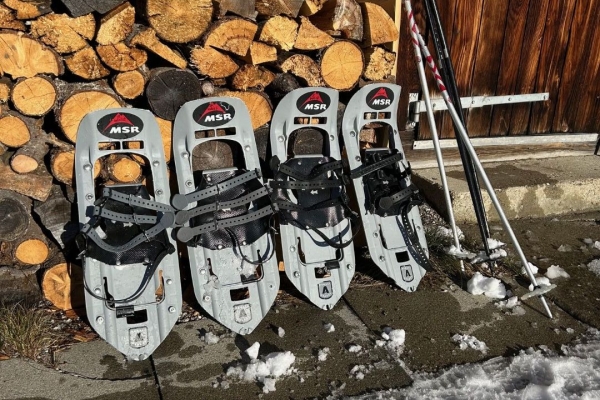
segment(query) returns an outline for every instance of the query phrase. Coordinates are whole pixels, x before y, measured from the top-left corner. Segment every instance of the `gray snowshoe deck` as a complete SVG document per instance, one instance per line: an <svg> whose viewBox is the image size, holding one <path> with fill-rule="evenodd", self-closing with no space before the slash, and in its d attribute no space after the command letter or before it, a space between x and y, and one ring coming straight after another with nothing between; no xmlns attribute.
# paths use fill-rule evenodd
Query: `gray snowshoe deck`
<svg viewBox="0 0 600 400"><path fill-rule="evenodd" d="M334 90L322 88L308 88L293 90L283 98L275 111L271 127L271 147L273 156L271 163L274 178L270 183L273 190L272 199L279 209L280 236L286 275L290 280L309 300L322 309L331 309L346 291L355 271L355 257L352 242L353 236L351 220L357 217L348 207L337 129L338 93Z"/></svg>
<svg viewBox="0 0 600 400"><path fill-rule="evenodd" d="M400 94L400 87L392 84L372 84L364 87L354 95L346 108L342 125L343 137L355 191L371 258L382 271L403 289L409 292L415 291L426 271L428 264L428 250L418 207L420 200L417 189L410 182L410 167L403 152L397 125L397 111ZM379 123L387 125L389 144L385 147L360 149L359 138L361 129L368 123ZM380 143L386 138L379 137Z"/></svg>
<svg viewBox="0 0 600 400"><path fill-rule="evenodd" d="M177 115L174 124L173 149L180 194L173 197L173 206L179 210L176 223L183 225L177 232L178 240L187 243L194 290L199 304L216 320L234 332L248 334L254 330L271 308L279 290L279 274L270 224L274 211L261 175L258 153L248 109L240 99L228 98L206 98L184 104Z"/></svg>
<svg viewBox="0 0 600 400"><path fill-rule="evenodd" d="M75 166L78 211L81 230L78 240L83 262L86 308L90 324L102 338L132 360L143 360L150 356L168 334L180 315L182 300L178 259L175 253L175 243L170 234L175 219L174 211L169 204L170 194L164 152L159 128L153 115L148 111L136 109L111 109L90 113L81 122L77 135ZM100 158L117 153L135 154L144 157L151 175L147 176L148 188L141 184L115 185L97 188L94 181L93 164ZM129 149L131 142L141 144L140 149Z"/></svg>

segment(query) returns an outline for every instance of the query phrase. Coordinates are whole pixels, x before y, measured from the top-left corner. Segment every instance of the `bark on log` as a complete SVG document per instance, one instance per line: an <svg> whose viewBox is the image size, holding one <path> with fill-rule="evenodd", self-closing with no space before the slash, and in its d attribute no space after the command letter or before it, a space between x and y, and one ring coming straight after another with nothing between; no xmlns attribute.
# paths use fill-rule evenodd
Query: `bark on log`
<svg viewBox="0 0 600 400"><path fill-rule="evenodd" d="M272 117L273 109L268 97L264 93L256 91L248 91L244 92L236 91L223 91L218 95L235 97L240 98L246 105L250 114L252 125L254 130L264 125L270 121Z"/></svg>
<svg viewBox="0 0 600 400"><path fill-rule="evenodd" d="M323 51L320 64L323 78L326 84L330 87L339 90L351 90L358 82L363 73L364 67L364 56L362 50L353 42L341 40L336 42Z"/></svg>
<svg viewBox="0 0 600 400"><path fill-rule="evenodd" d="M209 46L205 47L197 46L192 49L190 53L190 62L193 68L201 75L214 79L226 78L234 74L239 69L239 65L229 56Z"/></svg>
<svg viewBox="0 0 600 400"><path fill-rule="evenodd" d="M364 75L363 75L365 79L372 81L384 80L390 77L396 62L396 54L379 47L375 47L364 50L366 51L364 52L366 65Z"/></svg>
<svg viewBox="0 0 600 400"><path fill-rule="evenodd" d="M46 74L58 76L64 72L64 68L60 57L54 50L23 34L10 31L0 31L0 70L16 79L22 77L32 77L39 74Z"/></svg>
<svg viewBox="0 0 600 400"><path fill-rule="evenodd" d="M166 61L180 68L186 68L188 62L180 54L164 44L159 40L154 29L150 28L142 28L138 27L134 27L134 31L133 35L129 40L129 45L138 45L155 54Z"/></svg>
<svg viewBox="0 0 600 400"><path fill-rule="evenodd" d="M0 162L0 189L10 190L37 200L45 201L49 195L52 187L52 176L43 168L39 168L35 171L29 174L23 175L15 173L10 167L2 162Z"/></svg>
<svg viewBox="0 0 600 400"><path fill-rule="evenodd" d="M112 9L124 2L126 0L84 0L86 1L78 0L60 0L65 6L73 17L77 17L82 15L91 13L95 11L101 14L107 13Z"/></svg>
<svg viewBox="0 0 600 400"><path fill-rule="evenodd" d="M367 2L361 4L364 24L364 39L363 46L367 47L396 41L399 37L399 32L394 21L388 13L380 6L376 4Z"/></svg>
<svg viewBox="0 0 600 400"><path fill-rule="evenodd" d="M15 13L9 8L2 4L0 4L0 29L8 29L21 31L25 31L26 27L24 23L16 18Z"/></svg>
<svg viewBox="0 0 600 400"><path fill-rule="evenodd" d="M46 77L42 76L38 76L30 78L22 78L17 81L12 90L11 99L14 106L18 111L25 115L38 117L47 114L55 105L57 97L57 93L53 81Z"/></svg>
<svg viewBox="0 0 600 400"><path fill-rule="evenodd" d="M301 86L297 80L292 74L286 73L281 73L283 74L278 74L276 78L272 81L270 85L265 88L265 92L269 95L269 97L272 101L277 102L290 92L301 87Z"/></svg>
<svg viewBox="0 0 600 400"><path fill-rule="evenodd" d="M100 21L100 25L95 39L98 44L105 45L116 44L125 40L130 34L132 32L135 20L135 8L126 2L119 6L102 17Z"/></svg>
<svg viewBox="0 0 600 400"><path fill-rule="evenodd" d="M315 14L320 11L328 0L305 0L300 10L299 14L305 16L311 16Z"/></svg>
<svg viewBox="0 0 600 400"><path fill-rule="evenodd" d="M27 268L33 265L42 265L51 255L51 250L45 237L39 225L31 219L30 210L28 210L26 217L30 219L28 228L14 240L9 242L2 242L0 250L0 260L4 266L7 264L19 268Z"/></svg>
<svg viewBox="0 0 600 400"><path fill-rule="evenodd" d="M275 78L275 74L263 67L251 65L245 65L237 71L232 80L231 85L233 89L244 91L250 89L255 89L262 90L272 82Z"/></svg>
<svg viewBox="0 0 600 400"><path fill-rule="evenodd" d="M31 200L26 197L9 190L0 190L0 216L2 216L2 222L0 225L0 241L5 241L10 242L16 240L27 231L31 222L30 216L31 206Z"/></svg>
<svg viewBox="0 0 600 400"><path fill-rule="evenodd" d="M0 104L4 104L5 103L9 100L13 85L13 81L8 77L0 77Z"/></svg>
<svg viewBox="0 0 600 400"><path fill-rule="evenodd" d="M248 19L255 19L256 15L255 4L255 0L215 0L218 4L218 14L220 17L224 16L228 12L229 12Z"/></svg>
<svg viewBox="0 0 600 400"><path fill-rule="evenodd" d="M9 8L16 12L16 18L22 20L28 20L36 18L51 12L51 0L4 0L4 5Z"/></svg>
<svg viewBox="0 0 600 400"><path fill-rule="evenodd" d="M41 223L44 227L51 235L53 239L57 242L61 249L65 249L65 246L70 244L79 232L79 225L77 221L77 214L76 207L65 196L63 189L60 185L54 185L49 197L45 202L35 201L33 209L35 214L39 217Z"/></svg>
<svg viewBox="0 0 600 400"><path fill-rule="evenodd" d="M301 22L297 37L294 46L297 50L318 50L326 47L332 44L334 40L330 35L313 25L307 17L301 17Z"/></svg>
<svg viewBox="0 0 600 400"><path fill-rule="evenodd" d="M46 133L39 130L35 130L32 135L30 140L27 144L16 151L10 161L11 168L17 173L22 174L27 174L36 170L40 167L45 168L43 165L43 160L49 149L46 139Z"/></svg>
<svg viewBox="0 0 600 400"><path fill-rule="evenodd" d="M147 60L147 54L145 50L127 46L124 42L120 42L113 45L100 45L96 47L98 55L103 63L110 68L116 71L125 72L134 70L145 64Z"/></svg>
<svg viewBox="0 0 600 400"><path fill-rule="evenodd" d="M42 290L44 297L54 305L58 309L65 311L82 308L85 304L84 296L83 277L81 267L65 262L53 265L45 270L42 280Z"/></svg>
<svg viewBox="0 0 600 400"><path fill-rule="evenodd" d="M146 14L149 24L156 32L159 37L170 42L179 43L184 43L192 41L199 38L207 29L210 25L213 12L213 5L211 0L146 0Z"/></svg>
<svg viewBox="0 0 600 400"><path fill-rule="evenodd" d="M16 112L10 111L5 111L0 119L0 143L12 148L18 148L28 143L34 132L40 129L42 121L40 120L24 116Z"/></svg>
<svg viewBox="0 0 600 400"><path fill-rule="evenodd" d="M90 14L76 18L72 18L65 14L56 14L52 13L41 17L31 22L31 35L47 45L52 47L59 53L63 54L72 53L82 49L88 45L87 40L93 39L96 29L96 22L93 15Z"/></svg>
<svg viewBox="0 0 600 400"><path fill-rule="evenodd" d="M174 120L177 113L182 105L189 101L198 99L202 97L202 90L200 81L195 74L187 70L171 68L159 68L151 71L146 90L146 96L150 107L155 114L163 119Z"/></svg>
<svg viewBox="0 0 600 400"><path fill-rule="evenodd" d="M328 0L317 14L311 17L311 22L320 29L334 36L342 36L345 38L357 41L363 41L363 19L361 9L356 0Z"/></svg>
<svg viewBox="0 0 600 400"><path fill-rule="evenodd" d="M299 78L309 86L315 87L326 86L322 76L321 69L317 63L309 56L302 54L293 54L280 63L279 68L284 72L288 72Z"/></svg>
<svg viewBox="0 0 600 400"><path fill-rule="evenodd" d="M293 18L297 17L302 6L304 1L302 0L256 0L256 10L259 15L268 16L286 15Z"/></svg>
<svg viewBox="0 0 600 400"><path fill-rule="evenodd" d="M210 46L240 56L245 56L256 34L258 27L255 23L239 18L225 18L214 23L207 32L204 39L204 47Z"/></svg>
<svg viewBox="0 0 600 400"><path fill-rule="evenodd" d="M277 49L274 47L261 42L253 41L246 55L242 59L246 62L250 64L257 65L270 62L273 62L277 60Z"/></svg>
<svg viewBox="0 0 600 400"><path fill-rule="evenodd" d="M270 44L280 49L287 51L292 49L295 43L298 31L298 23L294 20L290 18L282 16L275 16L266 21L261 27L260 31L259 40L268 44Z"/></svg>
<svg viewBox="0 0 600 400"><path fill-rule="evenodd" d="M146 82L146 75L139 70L133 70L131 71L123 72L114 76L112 82L113 87L116 93L125 99L134 99L143 94Z"/></svg>

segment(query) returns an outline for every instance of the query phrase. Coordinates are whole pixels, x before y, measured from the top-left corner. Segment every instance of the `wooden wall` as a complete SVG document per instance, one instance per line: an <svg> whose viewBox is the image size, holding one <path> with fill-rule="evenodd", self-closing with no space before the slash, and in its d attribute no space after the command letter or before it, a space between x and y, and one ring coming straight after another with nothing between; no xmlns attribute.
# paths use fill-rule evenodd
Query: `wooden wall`
<svg viewBox="0 0 600 400"><path fill-rule="evenodd" d="M577 132L600 132L600 4L599 0L439 0L438 5L449 45L461 96L504 95L550 92L549 102L491 106L470 110L466 114L470 136L497 136ZM409 40L407 24L402 23L398 67L398 83L404 87L404 103L408 102L408 93L420 91L412 50ZM446 112L438 112L435 118L442 137L453 137L452 123ZM425 33L421 0L412 0L420 30ZM423 139L430 137L428 124L423 113L418 138ZM435 99L439 96L430 77L430 89Z"/></svg>

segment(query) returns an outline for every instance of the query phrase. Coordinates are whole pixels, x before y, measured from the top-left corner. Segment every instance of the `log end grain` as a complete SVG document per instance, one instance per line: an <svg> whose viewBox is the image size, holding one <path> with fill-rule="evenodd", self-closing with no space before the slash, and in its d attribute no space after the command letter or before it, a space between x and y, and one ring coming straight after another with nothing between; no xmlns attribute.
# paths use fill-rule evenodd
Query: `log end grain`
<svg viewBox="0 0 600 400"><path fill-rule="evenodd" d="M294 47L298 31L298 23L293 19L282 16L276 16L271 18L262 26L259 38L260 41L273 45L283 50L288 51Z"/></svg>
<svg viewBox="0 0 600 400"><path fill-rule="evenodd" d="M245 56L257 32L258 27L255 23L239 18L228 18L215 22L205 36L204 47L209 46L235 54L239 56Z"/></svg>
<svg viewBox="0 0 600 400"><path fill-rule="evenodd" d="M62 74L64 70L61 59L56 52L37 41L20 33L8 31L0 31L0 70L7 74L11 75L14 79L22 77L32 77L39 74L47 74L57 76Z"/></svg>
<svg viewBox="0 0 600 400"><path fill-rule="evenodd" d="M37 75L36 77L21 79L14 85L11 97L13 104L18 111L25 115L32 116L42 116L49 112L55 105L57 97L56 89L51 80Z"/></svg>
<svg viewBox="0 0 600 400"><path fill-rule="evenodd" d="M126 39L131 32L132 32L135 20L135 10L133 6L127 2L119 6L102 17L100 22L100 26L96 35L96 42L101 45L116 44Z"/></svg>
<svg viewBox="0 0 600 400"><path fill-rule="evenodd" d="M193 67L197 70L199 74L207 76L214 79L226 78L234 74L239 69L239 65L229 56L211 47L201 47L199 46L192 49L190 53L190 61Z"/></svg>
<svg viewBox="0 0 600 400"><path fill-rule="evenodd" d="M16 247L15 252L15 258L20 262L27 265L37 265L41 264L46 261L49 255L49 249L47 244L43 241L39 239L29 239L22 242Z"/></svg>
<svg viewBox="0 0 600 400"><path fill-rule="evenodd" d="M348 41L338 41L327 48L324 52L321 59L321 73L326 84L330 87L339 90L351 90L358 82L363 73L364 67L364 56L362 51L355 43Z"/></svg>
<svg viewBox="0 0 600 400"><path fill-rule="evenodd" d="M156 32L159 37L170 42L179 43L184 43L192 41L199 38L207 29L210 25L213 13L213 5L211 0L171 0L167 1L161 0L146 0L146 14L150 25Z"/></svg>

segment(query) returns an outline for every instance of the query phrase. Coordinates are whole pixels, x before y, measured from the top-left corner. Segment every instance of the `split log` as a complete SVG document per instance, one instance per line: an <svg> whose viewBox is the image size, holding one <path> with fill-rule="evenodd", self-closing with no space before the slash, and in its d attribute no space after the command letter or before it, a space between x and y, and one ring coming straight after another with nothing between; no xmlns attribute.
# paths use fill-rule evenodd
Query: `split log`
<svg viewBox="0 0 600 400"><path fill-rule="evenodd" d="M283 98L287 94L292 91L301 87L299 83L293 75L288 73L283 73L278 75L271 83L270 85L265 88L265 92L268 94L270 99L277 102Z"/></svg>
<svg viewBox="0 0 600 400"><path fill-rule="evenodd" d="M294 18L298 16L300 10L303 4L304 0L256 0L256 10L259 15L267 16L271 16L284 15Z"/></svg>
<svg viewBox="0 0 600 400"><path fill-rule="evenodd" d="M361 4L364 24L364 39L363 46L371 46L393 42L399 39L399 30L391 16L380 6L376 4L367 2Z"/></svg>
<svg viewBox="0 0 600 400"><path fill-rule="evenodd" d="M197 46L192 49L190 53L190 64L196 69L200 75L203 75L213 79L225 78L231 76L239 69L239 65L229 56L209 46L205 47Z"/></svg>
<svg viewBox="0 0 600 400"><path fill-rule="evenodd" d="M22 20L27 20L34 19L43 15L47 14L51 12L51 0L4 0L4 5L9 8L16 12L16 18Z"/></svg>
<svg viewBox="0 0 600 400"><path fill-rule="evenodd" d="M79 232L79 225L77 221L77 211L73 204L65 196L63 189L60 185L54 185L49 197L45 202L35 201L33 209L35 214L38 216L43 226L52 236L62 249L73 241Z"/></svg>
<svg viewBox="0 0 600 400"><path fill-rule="evenodd" d="M54 50L23 34L9 31L0 31L0 70L16 79L22 77L32 77L39 74L47 74L57 76L62 74L64 70L61 58Z"/></svg>
<svg viewBox="0 0 600 400"><path fill-rule="evenodd" d="M40 130L36 130L32 133L30 141L27 144L16 151L10 161L11 168L17 173L22 174L27 174L36 170L43 164L43 160L49 149L46 139L46 134Z"/></svg>
<svg viewBox="0 0 600 400"><path fill-rule="evenodd" d="M7 165L0 163L0 189L10 190L37 200L45 201L49 195L52 187L52 177L45 168L39 168L35 171L25 175L17 174Z"/></svg>
<svg viewBox="0 0 600 400"><path fill-rule="evenodd" d="M146 51L132 47L127 46L124 42L108 45L100 45L96 47L98 55L103 63L110 68L116 71L125 72L134 70L145 64L147 60L147 55Z"/></svg>
<svg viewBox="0 0 600 400"><path fill-rule="evenodd" d="M116 93L125 99L133 99L143 94L145 86L146 80L145 74L138 70L131 70L133 71L122 72L114 76L112 83L114 89Z"/></svg>
<svg viewBox="0 0 600 400"><path fill-rule="evenodd" d="M396 62L396 54L379 47L368 48L364 53L366 64L364 75L364 78L368 80L375 81L384 80L390 77Z"/></svg>
<svg viewBox="0 0 600 400"><path fill-rule="evenodd" d="M204 47L210 46L240 56L245 56L249 49L259 27L255 23L239 18L225 18L214 23L206 33L204 41Z"/></svg>
<svg viewBox="0 0 600 400"><path fill-rule="evenodd" d="M57 94L53 81L46 77L42 76L38 76L30 78L22 78L17 81L12 90L11 99L14 106L18 111L25 115L38 117L47 114L54 106L56 102Z"/></svg>
<svg viewBox="0 0 600 400"><path fill-rule="evenodd" d="M10 111L5 111L0 119L0 143L12 148L18 148L28 143L34 132L40 129L42 121L40 120L24 116L16 112Z"/></svg>
<svg viewBox="0 0 600 400"><path fill-rule="evenodd" d="M101 14L107 13L107 12L116 7L126 0L84 0L86 1L78 0L60 0L69 11L73 17L77 17L82 15L91 13L95 11Z"/></svg>
<svg viewBox="0 0 600 400"><path fill-rule="evenodd" d="M309 56L302 54L293 54L280 64L279 67L283 72L288 72L299 78L309 86L314 87L318 87L325 86L325 82L323 79L319 65Z"/></svg>
<svg viewBox="0 0 600 400"><path fill-rule="evenodd" d="M218 94L224 96L236 97L242 100L246 105L250 114L253 128L255 130L271 121L273 110L272 106L268 98L264 93L256 91L248 91L244 92L236 91L224 91Z"/></svg>
<svg viewBox="0 0 600 400"><path fill-rule="evenodd" d="M50 169L53 176L60 182L70 186L74 185L75 150L55 149L51 153ZM99 158L94 164L94 178L98 178L102 170L102 162Z"/></svg>
<svg viewBox="0 0 600 400"><path fill-rule="evenodd" d="M218 14L221 18L223 16L228 12L232 13L245 18L251 19L255 19L256 15L255 4L255 0L246 0L242 1L238 0L216 0L218 7Z"/></svg>
<svg viewBox="0 0 600 400"><path fill-rule="evenodd" d="M231 85L233 89L240 90L257 89L262 90L272 82L275 78L275 74L263 67L251 65L245 65L237 71L232 80Z"/></svg>
<svg viewBox="0 0 600 400"><path fill-rule="evenodd" d="M290 18L282 16L276 16L267 20L261 27L259 38L260 41L273 45L280 49L288 51L294 47L298 31L298 23L294 20Z"/></svg>
<svg viewBox="0 0 600 400"><path fill-rule="evenodd" d="M65 58L65 62L69 70L75 75L87 80L97 80L108 76L110 72L102 63L93 47L89 46L78 51L69 57Z"/></svg>
<svg viewBox="0 0 600 400"><path fill-rule="evenodd" d="M356 0L328 0L323 6L320 11L311 17L311 22L317 27L334 36L342 36L345 38L357 41L363 41L363 19L361 9Z"/></svg>
<svg viewBox="0 0 600 400"><path fill-rule="evenodd" d="M94 36L96 29L96 22L93 15L90 14L76 18L72 18L64 14L53 14L53 13L41 17L31 22L31 32L32 36L55 49L60 54L72 53L82 49L88 45L87 40L91 40Z"/></svg>
<svg viewBox="0 0 600 400"><path fill-rule="evenodd" d="M17 19L13 11L4 5L0 3L0 29L8 29L21 31L25 31L26 27L24 23Z"/></svg>
<svg viewBox="0 0 600 400"><path fill-rule="evenodd" d="M106 157L106 170L110 179L117 183L130 183L139 182L143 179L142 173L142 169L139 163L136 162L131 158L123 154L112 154Z"/></svg>
<svg viewBox="0 0 600 400"><path fill-rule="evenodd" d="M250 46L249 50L246 54L242 59L246 62L250 64L256 65L265 63L269 62L273 62L277 60L277 49L274 47L261 42L254 41Z"/></svg>
<svg viewBox="0 0 600 400"><path fill-rule="evenodd" d="M105 109L121 107L125 105L105 82L100 81L92 83L80 83L70 84L63 82L57 83L57 87L59 95L55 112L56 119L66 138L74 144L76 140L78 127L82 119L90 112Z"/></svg>
<svg viewBox="0 0 600 400"><path fill-rule="evenodd" d="M171 68L158 68L151 71L146 90L146 96L150 107L155 114L163 119L174 120L179 109L184 103L201 98L202 94L201 82L193 72L187 70Z"/></svg>
<svg viewBox="0 0 600 400"><path fill-rule="evenodd" d="M320 11L323 7L327 0L305 0L300 10L299 14L305 16L311 16L315 14Z"/></svg>
<svg viewBox="0 0 600 400"><path fill-rule="evenodd" d="M134 34L129 40L129 45L137 45L142 47L155 54L166 61L180 68L186 68L187 62L180 54L164 44L159 40L154 29L148 28L141 28L138 26L134 28Z"/></svg>
<svg viewBox="0 0 600 400"><path fill-rule="evenodd" d="M80 267L70 263L62 262L45 269L41 286L44 297L53 304L56 308L66 311L76 309L83 308L85 304L84 294L83 277L82 271Z"/></svg>
<svg viewBox="0 0 600 400"><path fill-rule="evenodd" d="M30 215L31 205L31 201L26 197L9 190L2 190L0 192L0 214L2 217L2 222L0 225L0 241L10 242L17 239L27 231L31 222Z"/></svg>
<svg viewBox="0 0 600 400"><path fill-rule="evenodd" d="M320 64L322 76L327 86L339 90L351 90L358 82L363 73L364 67L364 56L362 50L355 43L348 41L342 40L334 43L323 51Z"/></svg>
<svg viewBox="0 0 600 400"><path fill-rule="evenodd" d="M213 5L211 0L146 0L146 14L149 24L156 32L159 37L170 42L179 43L184 43L192 41L199 38L207 29L210 25L213 12Z"/></svg>
<svg viewBox="0 0 600 400"><path fill-rule="evenodd" d="M326 47L332 44L334 40L330 35L314 26L307 17L301 17L301 22L297 37L294 46L297 50L318 50Z"/></svg>
<svg viewBox="0 0 600 400"><path fill-rule="evenodd" d="M126 2L119 6L102 17L100 21L100 26L96 35L96 42L101 45L105 45L116 44L125 40L129 35L132 32L135 20L135 8Z"/></svg>

